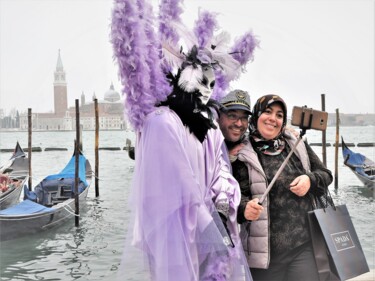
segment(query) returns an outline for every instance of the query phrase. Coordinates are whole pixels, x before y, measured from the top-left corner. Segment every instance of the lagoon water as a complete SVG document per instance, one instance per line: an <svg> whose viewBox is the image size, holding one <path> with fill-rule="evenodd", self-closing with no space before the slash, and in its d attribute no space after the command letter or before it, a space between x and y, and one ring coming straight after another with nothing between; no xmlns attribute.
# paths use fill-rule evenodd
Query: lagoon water
<svg viewBox="0 0 375 281"><path fill-rule="evenodd" d="M133 144L135 138L134 133L122 131L102 131L99 137L99 147L121 147L120 151L99 150L99 188L100 196L96 198L94 182L90 188L86 205L82 213L79 227L75 227L73 219L65 225L36 235L0 243L0 279L6 281L27 280L115 280L118 267L120 262L128 217L126 206L134 165L134 161L129 158L126 151L121 149L125 146L126 137L131 139ZM375 268L374 258L375 252L375 205L373 193L362 185L352 172L343 165L343 159L339 148L338 167L338 177L339 187L336 191L333 182L329 188L336 204L346 204L348 208L370 268ZM46 175L60 171L72 155L75 136L75 132L33 132L32 147L40 146L43 151L32 153L32 180L34 185ZM375 126L365 127L340 127L340 133L347 143L370 142L375 142ZM13 148L17 140L27 150L27 132L0 132L0 148ZM82 135L84 153L94 167L95 163L94 150L95 134L91 131L84 131ZM353 149L375 161L375 147L354 147ZM334 159L335 147L327 147L327 166L334 172ZM315 131L308 131L306 135L310 143L321 142L321 132ZM327 131L327 143L335 143L335 127L329 127ZM69 151L44 151L48 147L64 147ZM4 163L12 153L0 153L0 163ZM322 148L314 146L314 150L320 157ZM130 277L122 278L127 281Z"/></svg>

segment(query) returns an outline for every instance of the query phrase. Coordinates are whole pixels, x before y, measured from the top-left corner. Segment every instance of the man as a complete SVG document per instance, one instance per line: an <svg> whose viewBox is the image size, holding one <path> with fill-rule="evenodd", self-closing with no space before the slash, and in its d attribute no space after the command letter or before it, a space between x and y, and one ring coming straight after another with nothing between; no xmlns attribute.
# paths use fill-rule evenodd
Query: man
<svg viewBox="0 0 375 281"><path fill-rule="evenodd" d="M218 123L225 139L226 149L224 149L228 151L230 163L236 160L236 156L238 152L244 145L242 141L245 137L248 127L249 121L249 117L251 113L250 101L250 97L247 92L242 90L237 89L232 91L220 100L220 103L222 106L220 110L220 115Z"/></svg>
<svg viewBox="0 0 375 281"><path fill-rule="evenodd" d="M233 163L237 158L238 153L245 145L246 134L248 127L250 114L251 116L250 98L249 94L245 91L237 89L231 92L220 100L221 107L220 111L220 115L218 123L224 137L226 147L221 148L223 151L227 151L229 153L223 153L224 156L230 156L226 159L228 163ZM243 216L248 220L257 220L263 207L258 204L259 200L260 199L256 198L251 200L247 203L245 208L239 209L239 212L243 211ZM231 169L232 165L230 165Z"/></svg>

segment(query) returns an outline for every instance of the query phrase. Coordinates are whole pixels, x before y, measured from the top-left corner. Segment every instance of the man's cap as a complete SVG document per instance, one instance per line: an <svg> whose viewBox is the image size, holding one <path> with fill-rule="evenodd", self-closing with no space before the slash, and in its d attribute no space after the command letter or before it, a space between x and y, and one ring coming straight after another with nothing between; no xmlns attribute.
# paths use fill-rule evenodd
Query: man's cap
<svg viewBox="0 0 375 281"><path fill-rule="evenodd" d="M233 90L220 100L221 106L222 104L224 110L243 110L251 114L250 98L249 94L245 91L240 90L236 89L238 90Z"/></svg>

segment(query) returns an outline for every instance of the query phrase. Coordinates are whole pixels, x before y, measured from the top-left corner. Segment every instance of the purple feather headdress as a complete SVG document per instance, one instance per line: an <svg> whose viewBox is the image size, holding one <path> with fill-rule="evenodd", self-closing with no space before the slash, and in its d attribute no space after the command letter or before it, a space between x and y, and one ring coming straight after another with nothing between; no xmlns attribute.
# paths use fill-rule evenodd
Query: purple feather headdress
<svg viewBox="0 0 375 281"><path fill-rule="evenodd" d="M125 96L125 114L133 128L137 130L141 128L146 115L151 112L158 103L166 99L171 90L166 77L167 72L175 72L184 68L186 77L199 77L199 65L219 65L215 68L216 82L213 98L219 99L228 88L231 81L237 79L244 70L247 62L253 59L253 53L259 42L250 31L235 42L233 47L229 47L230 36L224 32L214 35L218 25L215 14L204 11L199 13L193 32L189 31L182 23L180 17L183 11L181 7L183 0L161 0L158 17L154 16L152 5L146 0L114 0L114 5L112 13L111 36L115 59L119 66L119 74L123 87L122 91ZM191 54L195 54L194 63L192 63ZM197 48L197 53L192 52L193 48ZM158 23L158 29L154 28Z"/></svg>
<svg viewBox="0 0 375 281"><path fill-rule="evenodd" d="M211 13L207 11L202 11L204 12L199 11L198 19L195 23L194 32L195 35L198 39L198 46L201 48L207 45L211 38L213 37L214 33L218 28L218 24L216 18L216 14Z"/></svg>

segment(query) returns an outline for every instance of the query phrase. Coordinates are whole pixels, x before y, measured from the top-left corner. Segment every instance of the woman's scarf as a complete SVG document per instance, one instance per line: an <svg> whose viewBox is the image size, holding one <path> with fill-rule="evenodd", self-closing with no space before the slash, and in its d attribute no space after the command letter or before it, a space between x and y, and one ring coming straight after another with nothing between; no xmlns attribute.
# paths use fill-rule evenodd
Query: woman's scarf
<svg viewBox="0 0 375 281"><path fill-rule="evenodd" d="M277 155L281 153L285 147L285 140L283 135L286 124L287 112L287 107L283 99L276 95L265 95L257 100L253 108L253 110L249 125L250 133L250 140L253 146L259 151L265 154L272 155ZM257 124L260 115L269 107L276 102L280 104L282 108L284 115L283 123L279 135L275 138L271 140L265 140L258 131Z"/></svg>
<svg viewBox="0 0 375 281"><path fill-rule="evenodd" d="M270 140L266 140L260 137L255 136L257 135L252 135L250 139L253 146L254 147L259 151L265 154L270 155L277 155L281 153L285 147L285 141L282 135L282 134L278 136L280 137Z"/></svg>

